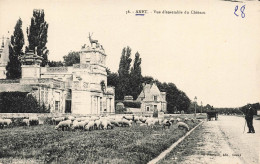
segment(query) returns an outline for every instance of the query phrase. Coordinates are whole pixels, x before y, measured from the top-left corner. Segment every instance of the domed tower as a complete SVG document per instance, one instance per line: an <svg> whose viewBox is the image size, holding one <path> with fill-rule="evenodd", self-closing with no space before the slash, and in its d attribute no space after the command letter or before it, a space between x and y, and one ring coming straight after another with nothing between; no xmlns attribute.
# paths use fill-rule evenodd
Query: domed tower
<svg viewBox="0 0 260 164"><path fill-rule="evenodd" d="M43 59L43 58L39 56L36 54L34 54L33 50L31 50L26 53L26 54L21 57L20 58L21 62L22 74L22 80L31 79L31 80L35 80L39 78L40 78L40 65Z"/></svg>

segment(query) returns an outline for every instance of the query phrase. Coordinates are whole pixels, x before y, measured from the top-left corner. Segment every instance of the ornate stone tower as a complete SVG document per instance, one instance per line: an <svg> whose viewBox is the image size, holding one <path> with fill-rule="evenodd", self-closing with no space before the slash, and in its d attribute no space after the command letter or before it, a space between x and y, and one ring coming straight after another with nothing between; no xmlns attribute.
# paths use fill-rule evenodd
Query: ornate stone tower
<svg viewBox="0 0 260 164"><path fill-rule="evenodd" d="M80 64L73 64L73 74L72 97L72 113L96 114L100 114L108 112L113 114L114 110L114 88L108 88L107 85L106 58L105 49L104 51L103 46L98 43L98 40L93 40L90 35L89 38L91 45L87 46L84 45L80 51Z"/></svg>
<svg viewBox="0 0 260 164"><path fill-rule="evenodd" d="M34 54L33 50L31 50L28 52L20 58L21 62L22 72L22 77L21 82L31 83L38 82L38 80L40 77L40 63L41 63L43 58L35 54Z"/></svg>

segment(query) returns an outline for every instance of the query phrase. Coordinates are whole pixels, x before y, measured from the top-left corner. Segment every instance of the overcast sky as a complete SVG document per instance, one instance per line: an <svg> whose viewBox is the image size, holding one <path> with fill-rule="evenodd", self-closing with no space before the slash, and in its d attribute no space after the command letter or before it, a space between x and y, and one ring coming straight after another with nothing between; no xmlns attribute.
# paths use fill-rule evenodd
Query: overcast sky
<svg viewBox="0 0 260 164"><path fill-rule="evenodd" d="M77 1L56 0L34 1L24 0L14 1L0 0L0 35L6 35L9 30L11 35L19 16L22 20L24 33L26 37L26 29L29 25L34 9L45 9L45 19L49 24L47 46L50 52L49 60L59 60L70 51L78 51L83 44L89 44L88 33L93 31L93 38L98 40L103 46L107 54L107 65L113 72L117 71L121 54L123 47L130 46L132 50L132 59L137 50L140 54L142 59L142 74L151 76L163 82L173 82L177 87L185 92L192 101L196 95L200 104L202 100L203 105L210 104L216 107L236 107L260 101L260 5L259 1L245 1L241 4L227 1L207 0L199 0L195 2L191 0L149 1L124 1L120 0L104 1ZM133 11L142 9L150 12L168 10L166 11L201 11L207 13L202 15L196 14L156 14L150 13L143 16L136 16L132 14L126 14L127 10ZM240 8L245 4L245 18L241 17ZM235 16L234 11L237 4L239 8L236 13L240 16Z"/></svg>

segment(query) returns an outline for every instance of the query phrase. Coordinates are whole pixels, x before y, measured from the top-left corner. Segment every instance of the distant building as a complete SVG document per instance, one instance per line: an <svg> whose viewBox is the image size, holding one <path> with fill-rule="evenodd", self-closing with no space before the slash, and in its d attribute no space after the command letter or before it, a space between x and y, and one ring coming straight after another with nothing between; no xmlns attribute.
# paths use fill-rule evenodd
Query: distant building
<svg viewBox="0 0 260 164"><path fill-rule="evenodd" d="M50 111L61 113L69 112L77 114L92 114L115 113L114 104L114 87L107 87L106 59L106 55L102 46L98 42L90 46L84 46L80 51L80 63L74 65L70 67L39 67L43 59L32 51L28 52L20 58L22 66L22 75L21 79L15 80L7 80L5 75L6 71L5 66L7 65L9 52L6 47L9 40L7 40L6 46L2 45L0 52L0 92L26 92L33 95L41 104L45 104L46 107L50 107Z"/></svg>
<svg viewBox="0 0 260 164"><path fill-rule="evenodd" d="M167 92L160 92L160 91L155 83L151 84L146 84L143 88L143 89L138 97L136 101L140 101L141 103L141 112L146 113L152 113L155 111L161 111L166 112L167 110L166 93Z"/></svg>
<svg viewBox="0 0 260 164"><path fill-rule="evenodd" d="M6 40L6 42L4 45L4 39L3 37L1 46L0 51L0 79L5 79L6 77L6 67L9 61L9 46L10 42L8 37Z"/></svg>

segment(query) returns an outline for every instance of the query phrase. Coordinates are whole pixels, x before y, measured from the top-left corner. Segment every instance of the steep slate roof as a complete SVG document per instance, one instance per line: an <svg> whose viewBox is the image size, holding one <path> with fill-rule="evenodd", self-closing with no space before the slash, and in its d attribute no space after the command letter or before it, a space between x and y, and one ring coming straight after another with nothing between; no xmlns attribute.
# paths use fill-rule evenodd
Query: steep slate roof
<svg viewBox="0 0 260 164"><path fill-rule="evenodd" d="M156 84L146 84L143 89L143 90L138 97L137 100L141 101L141 99L143 99L142 101L154 101L154 97L152 96L157 96L157 101L167 102L163 99L163 98L161 94L162 94L158 88Z"/></svg>

